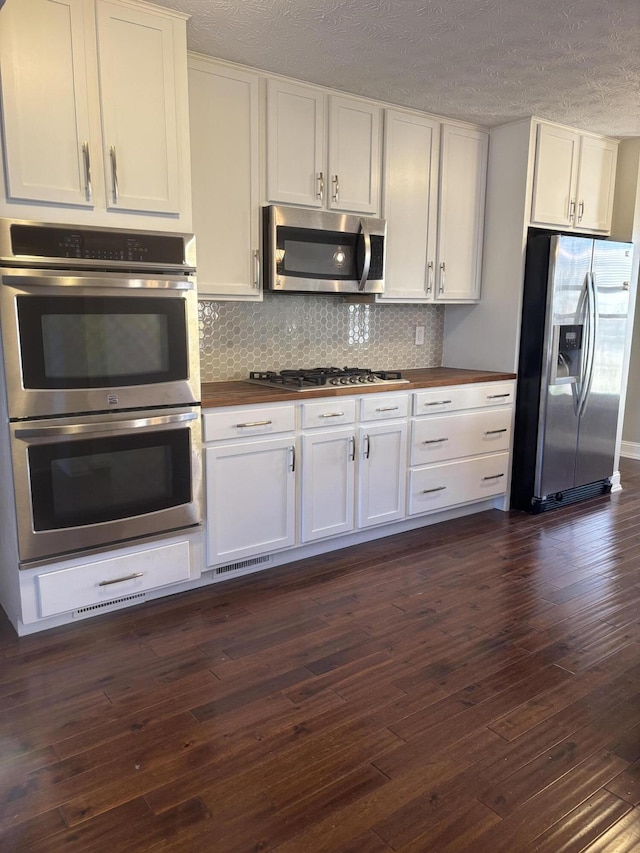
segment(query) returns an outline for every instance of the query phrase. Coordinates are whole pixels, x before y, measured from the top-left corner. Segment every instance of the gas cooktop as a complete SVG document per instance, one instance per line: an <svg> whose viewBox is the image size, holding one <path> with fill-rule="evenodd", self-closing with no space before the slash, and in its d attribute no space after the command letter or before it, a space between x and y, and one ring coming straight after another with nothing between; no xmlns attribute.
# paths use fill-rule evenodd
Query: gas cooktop
<svg viewBox="0 0 640 853"><path fill-rule="evenodd" d="M376 371L358 368L348 368L325 367L306 370L260 371L250 371L249 381L264 386L277 387L283 389L303 392L325 387L336 387L354 386L354 390L359 386L390 386L406 383L410 380L403 379L399 371Z"/></svg>

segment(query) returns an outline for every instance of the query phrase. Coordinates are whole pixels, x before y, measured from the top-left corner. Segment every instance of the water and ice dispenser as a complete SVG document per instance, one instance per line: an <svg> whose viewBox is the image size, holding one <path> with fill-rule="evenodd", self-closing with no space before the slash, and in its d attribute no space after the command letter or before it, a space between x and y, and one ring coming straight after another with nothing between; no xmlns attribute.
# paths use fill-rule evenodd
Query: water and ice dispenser
<svg viewBox="0 0 640 853"><path fill-rule="evenodd" d="M553 331L550 385L557 385L575 383L581 378L582 360L583 324L573 324L571 325L553 325Z"/></svg>

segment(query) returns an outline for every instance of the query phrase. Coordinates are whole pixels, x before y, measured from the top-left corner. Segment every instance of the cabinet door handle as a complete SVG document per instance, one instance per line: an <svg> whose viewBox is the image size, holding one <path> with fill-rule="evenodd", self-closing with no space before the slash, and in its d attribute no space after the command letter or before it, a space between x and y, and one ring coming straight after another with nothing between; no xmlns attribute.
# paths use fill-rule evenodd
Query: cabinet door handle
<svg viewBox="0 0 640 853"><path fill-rule="evenodd" d="M259 291L260 283L260 259L259 250L257 249L253 251L254 263L254 288Z"/></svg>
<svg viewBox="0 0 640 853"><path fill-rule="evenodd" d="M322 418L328 418L343 417L345 413L343 412L332 412L328 413L324 413L320 414L321 419Z"/></svg>
<svg viewBox="0 0 640 853"><path fill-rule="evenodd" d="M427 265L428 272L427 283L427 288L426 292L428 294L432 293L433 289L434 269L434 261L429 261Z"/></svg>
<svg viewBox="0 0 640 853"><path fill-rule="evenodd" d="M570 200L569 209L569 220L573 221L575 216L575 212L576 204L574 199Z"/></svg>
<svg viewBox="0 0 640 853"><path fill-rule="evenodd" d="M445 289L445 262L443 261L440 265L440 274L439 289L439 293L444 293Z"/></svg>
<svg viewBox="0 0 640 853"><path fill-rule="evenodd" d="M385 407L380 407L376 409L377 412L381 412L396 411L399 409L399 406L389 406Z"/></svg>
<svg viewBox="0 0 640 853"><path fill-rule="evenodd" d="M332 198L334 202L338 203L339 199L339 182L338 175L336 174L332 176L332 182L334 187L333 194Z"/></svg>
<svg viewBox="0 0 640 853"><path fill-rule="evenodd" d="M316 196L321 202L324 197L324 179L323 172L319 172L317 175L317 187Z"/></svg>
<svg viewBox="0 0 640 853"><path fill-rule="evenodd" d="M584 213L585 205L583 200L582 199L579 203L578 208L578 224L582 221Z"/></svg>
<svg viewBox="0 0 640 853"><path fill-rule="evenodd" d="M129 575L114 579L108 580L104 580L99 582L98 586L102 587L120 583L139 578L144 576L144 572L136 572Z"/></svg>
<svg viewBox="0 0 640 853"><path fill-rule="evenodd" d="M428 402L423 405L427 406L435 406L442 405L451 404L452 400L448 399L444 400L436 401L432 402Z"/></svg>
<svg viewBox="0 0 640 853"><path fill-rule="evenodd" d="M263 426L269 425L273 424L271 420L263 420L262 421L258 421L242 423L235 424L236 428L247 428Z"/></svg>
<svg viewBox="0 0 640 853"><path fill-rule="evenodd" d="M114 204L117 204L119 199L119 191L117 167L117 163L116 150L115 146L111 146L109 150L112 178L112 184L113 200Z"/></svg>
<svg viewBox="0 0 640 853"><path fill-rule="evenodd" d="M291 458L291 463L290 470L291 472L295 472L296 466L296 450L295 445L290 446Z"/></svg>
<svg viewBox="0 0 640 853"><path fill-rule="evenodd" d="M507 398L511 396L510 392L506 393L504 393L489 395L487 395L487 399L490 400L492 399Z"/></svg>
<svg viewBox="0 0 640 853"><path fill-rule="evenodd" d="M82 150L84 167L85 177L85 191L87 200L92 201L92 190L91 169L89 145L87 141L82 143Z"/></svg>
<svg viewBox="0 0 640 853"><path fill-rule="evenodd" d="M432 440L426 440L422 443L427 444L431 444L442 443L448 441L448 438L444 437L445 438L441 438Z"/></svg>
<svg viewBox="0 0 640 853"><path fill-rule="evenodd" d="M355 436L351 436L349 442L351 449L349 455L349 461L355 461L356 447Z"/></svg>
<svg viewBox="0 0 640 853"><path fill-rule="evenodd" d="M421 494L428 494L438 492L444 490L446 490L446 486L441 486L429 489L425 489L421 491Z"/></svg>
<svg viewBox="0 0 640 853"><path fill-rule="evenodd" d="M505 476L504 473L498 473L500 474L491 475L483 477L483 481L491 480L501 478Z"/></svg>
<svg viewBox="0 0 640 853"><path fill-rule="evenodd" d="M500 428L502 429L497 429L485 431L484 435L492 435L496 434L505 433L507 432L507 428Z"/></svg>
<svg viewBox="0 0 640 853"><path fill-rule="evenodd" d="M371 444L370 437L367 433L364 437L364 439L366 443L366 448L363 454L363 458L368 459L369 459L370 455Z"/></svg>

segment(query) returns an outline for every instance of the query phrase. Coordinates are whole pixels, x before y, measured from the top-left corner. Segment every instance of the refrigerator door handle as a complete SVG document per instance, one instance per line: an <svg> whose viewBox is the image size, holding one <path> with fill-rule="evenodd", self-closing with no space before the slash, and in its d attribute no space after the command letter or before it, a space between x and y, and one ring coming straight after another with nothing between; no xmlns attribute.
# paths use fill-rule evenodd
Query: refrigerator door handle
<svg viewBox="0 0 640 853"><path fill-rule="evenodd" d="M588 368L588 344L589 322L589 273L586 273L583 287L579 297L576 313L576 323L583 323L584 332L583 347L579 376L576 382L572 387L572 394L575 414L578 418L581 409L584 393Z"/></svg>
<svg viewBox="0 0 640 853"><path fill-rule="evenodd" d="M587 277L588 311L588 333L587 370L585 380L583 386L578 414L579 418L584 414L593 383L596 343L598 335L598 317L599 315L597 289L595 283L594 273L590 272Z"/></svg>

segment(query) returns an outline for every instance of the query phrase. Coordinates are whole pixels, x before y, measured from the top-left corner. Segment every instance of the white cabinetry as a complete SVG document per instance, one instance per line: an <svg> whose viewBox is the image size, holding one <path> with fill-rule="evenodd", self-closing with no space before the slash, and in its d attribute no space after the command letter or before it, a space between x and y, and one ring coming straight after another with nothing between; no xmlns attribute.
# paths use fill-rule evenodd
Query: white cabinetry
<svg viewBox="0 0 640 853"><path fill-rule="evenodd" d="M579 232L610 232L618 143L614 140L578 132L569 128L538 122L536 131L535 164L531 219L532 224L547 226L556 226Z"/></svg>
<svg viewBox="0 0 640 853"><path fill-rule="evenodd" d="M214 296L218 299L256 300L261 298L258 263L260 214L259 197L259 148L258 75L192 55L189 59L189 89L193 210L193 229L196 235L198 256L198 291L201 296Z"/></svg>
<svg viewBox="0 0 640 853"><path fill-rule="evenodd" d="M264 407L238 407L205 412L204 421L206 488L206 535L207 565L214 566L281 549L293 545L295 541L295 481L296 473L295 410L293 405L284 404Z"/></svg>
<svg viewBox="0 0 640 853"><path fill-rule="evenodd" d="M5 214L17 217L89 222L97 224L138 224L131 216L155 215L164 227L190 227L189 154L188 150L185 16L130 0L9 0L0 13L0 45L4 134Z"/></svg>
<svg viewBox="0 0 640 853"><path fill-rule="evenodd" d="M360 401L360 424L358 432L359 459L358 466L357 511L357 526L361 528L401 519L405 517L406 497L406 470L408 395L398 395L386 397L376 395L375 399L363 397Z"/></svg>
<svg viewBox="0 0 640 853"><path fill-rule="evenodd" d="M379 207L380 141L380 108L373 103L336 95L325 95L323 91L307 86L270 79L267 83L267 197L269 202L329 208L335 210L376 215Z"/></svg>
<svg viewBox="0 0 640 853"><path fill-rule="evenodd" d="M488 139L485 132L462 126L443 124L418 114L386 110L383 194L383 214L387 221L385 292L379 301L444 302L469 302L479 299Z"/></svg>
<svg viewBox="0 0 640 853"><path fill-rule="evenodd" d="M495 497L506 492L511 441L514 383L497 384L462 386L415 393L411 433L409 492L409 514L413 515Z"/></svg>
<svg viewBox="0 0 640 853"><path fill-rule="evenodd" d="M355 492L356 447L355 428L355 403L354 399L333 398L301 404L303 430L301 445L302 460L301 473L301 538L304 543L333 535L350 531L354 528L355 510L354 498Z"/></svg>

